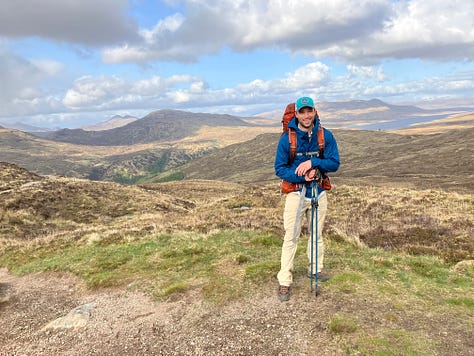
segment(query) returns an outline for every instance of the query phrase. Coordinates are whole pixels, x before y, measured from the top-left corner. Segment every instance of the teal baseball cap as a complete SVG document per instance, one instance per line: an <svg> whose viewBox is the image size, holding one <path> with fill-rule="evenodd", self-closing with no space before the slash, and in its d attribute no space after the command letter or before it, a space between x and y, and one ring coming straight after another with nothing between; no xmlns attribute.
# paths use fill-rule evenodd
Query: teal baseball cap
<svg viewBox="0 0 474 356"><path fill-rule="evenodd" d="M301 97L296 100L295 108L297 112L304 107L310 107L314 109L315 108L313 99L309 97L305 96L306 97Z"/></svg>

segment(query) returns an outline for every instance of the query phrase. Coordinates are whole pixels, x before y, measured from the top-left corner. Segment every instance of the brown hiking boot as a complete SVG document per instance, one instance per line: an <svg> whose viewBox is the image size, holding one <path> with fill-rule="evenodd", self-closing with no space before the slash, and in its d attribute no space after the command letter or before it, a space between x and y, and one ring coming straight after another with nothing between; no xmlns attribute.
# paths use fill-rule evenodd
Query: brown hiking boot
<svg viewBox="0 0 474 356"><path fill-rule="evenodd" d="M290 298L291 288L290 286L286 286L280 285L278 289L278 298L281 302L288 301Z"/></svg>

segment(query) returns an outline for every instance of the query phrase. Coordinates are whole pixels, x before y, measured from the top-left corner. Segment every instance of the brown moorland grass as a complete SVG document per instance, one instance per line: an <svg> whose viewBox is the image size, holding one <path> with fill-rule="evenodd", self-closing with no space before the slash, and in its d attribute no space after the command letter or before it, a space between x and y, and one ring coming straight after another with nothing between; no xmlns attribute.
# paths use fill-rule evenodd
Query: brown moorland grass
<svg viewBox="0 0 474 356"><path fill-rule="evenodd" d="M86 232L125 231L130 230L139 235L153 231L170 232L188 231L209 232L218 229L251 229L282 235L281 212L283 201L279 194L277 182L264 185L248 185L216 181L194 180L132 186L126 186L115 183L63 178L46 178L33 175L13 165L4 165L1 197L0 236L9 240L27 240L62 234L79 237ZM474 200L472 194L464 194L434 190L422 190L369 186L336 185L329 196L331 208L326 231L332 238L360 241L369 246L417 254L425 253L439 256L450 262L474 258Z"/></svg>

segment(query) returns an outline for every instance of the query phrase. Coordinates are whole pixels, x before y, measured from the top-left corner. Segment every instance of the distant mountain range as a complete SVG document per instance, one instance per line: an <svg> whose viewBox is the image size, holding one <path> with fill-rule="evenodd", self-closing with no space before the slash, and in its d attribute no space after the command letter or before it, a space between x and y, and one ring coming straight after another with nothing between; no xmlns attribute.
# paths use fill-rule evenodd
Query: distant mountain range
<svg viewBox="0 0 474 356"><path fill-rule="evenodd" d="M230 127L249 126L279 126L285 105L281 109L261 114L251 118L233 116L172 110L161 110L152 112L141 119L117 116L101 124L77 129L64 129L55 131L34 133L39 136L50 140L84 145L117 146L159 142L174 141L194 135L203 127L226 126ZM439 119L463 111L447 110L425 110L414 106L392 105L376 99L366 101L358 100L339 102L322 102L317 105L319 116L324 126L330 128L352 128L376 130L391 130L405 128L411 125Z"/></svg>
<svg viewBox="0 0 474 356"><path fill-rule="evenodd" d="M354 100L334 102L320 102L315 104L322 122L328 128L355 128L364 129L387 130L406 128L411 125L438 119L455 114L469 112L474 112L474 108L462 107L441 108L428 110L411 105L394 105L386 103L378 99L369 100ZM11 124L0 122L0 126L37 134L55 140L69 142L92 142L97 137L103 138L102 133L97 136L84 134L79 131L105 131L115 129L129 124L135 121L144 119L159 112L166 113L175 117L182 117L184 112L189 116L199 115L202 119L213 114L195 113L173 110L160 110L151 113L142 119L127 115L123 116L117 115L106 121L76 129L53 129L29 125L19 122ZM277 125L281 119L285 107L287 103L283 103L281 107L269 112L265 112L249 117L241 117L226 115L221 115L242 120L251 125ZM59 132L48 135L49 132ZM71 136L82 136L80 138ZM106 142L110 141L106 137Z"/></svg>
<svg viewBox="0 0 474 356"><path fill-rule="evenodd" d="M112 129L118 127L125 125L138 119L132 116L127 115L125 116L115 115L110 119L95 125L85 126L80 129L88 131L95 131ZM40 133L50 132L54 131L61 130L61 128L54 129L37 126L30 125L20 122L16 122L11 124L5 123L0 122L0 128L7 128L19 130L24 132L33 133Z"/></svg>
<svg viewBox="0 0 474 356"><path fill-rule="evenodd" d="M198 130L204 126L250 126L253 125L236 116L201 113L194 113L185 111L171 110L159 110L151 113L141 119L134 121L123 126L107 130L97 131L88 131L81 129L64 129L52 132L41 134L39 136L50 140L84 145L99 146L115 146L141 144L155 142L176 141L196 134Z"/></svg>
<svg viewBox="0 0 474 356"><path fill-rule="evenodd" d="M52 129L41 127L25 124L21 122L16 122L11 124L0 122L0 128L9 128L19 130L25 132L43 132L54 131L54 129Z"/></svg>

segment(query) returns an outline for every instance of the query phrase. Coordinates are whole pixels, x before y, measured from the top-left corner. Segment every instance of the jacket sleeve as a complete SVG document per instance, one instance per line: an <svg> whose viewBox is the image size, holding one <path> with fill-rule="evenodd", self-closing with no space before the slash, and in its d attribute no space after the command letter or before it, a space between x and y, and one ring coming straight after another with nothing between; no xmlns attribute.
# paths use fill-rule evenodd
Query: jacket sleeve
<svg viewBox="0 0 474 356"><path fill-rule="evenodd" d="M312 166L318 168L324 172L333 172L337 171L340 165L340 160L338 148L336 140L333 135L329 130L324 129L325 144L324 153L324 158L319 158L315 157L311 158Z"/></svg>
<svg viewBox="0 0 474 356"><path fill-rule="evenodd" d="M281 136L278 144L275 158L274 167L275 172L278 177L293 183L305 183L304 175L302 178L295 173L296 167L293 160L292 164L289 164L290 149L289 144L288 133L286 133Z"/></svg>

